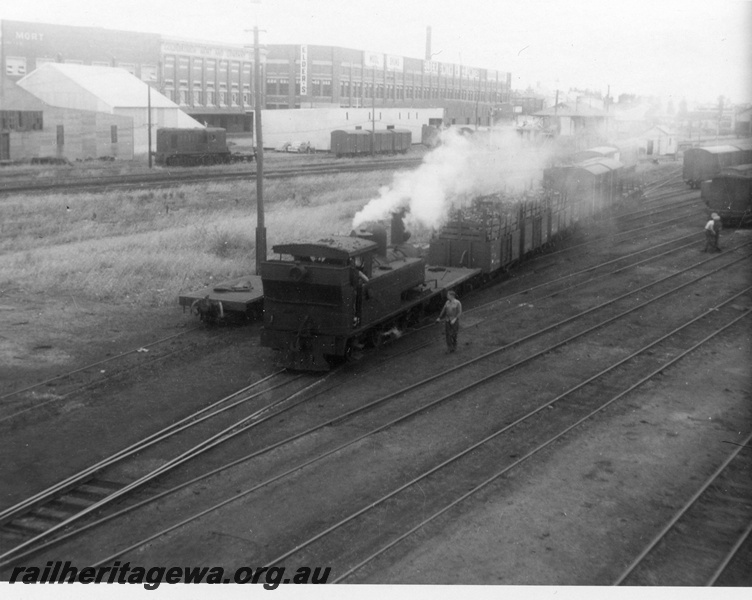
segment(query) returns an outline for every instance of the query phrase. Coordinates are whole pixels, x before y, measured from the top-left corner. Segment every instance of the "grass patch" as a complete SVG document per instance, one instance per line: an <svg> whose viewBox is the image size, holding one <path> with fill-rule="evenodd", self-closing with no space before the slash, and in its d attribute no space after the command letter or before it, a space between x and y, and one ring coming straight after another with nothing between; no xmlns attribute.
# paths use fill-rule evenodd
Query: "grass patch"
<svg viewBox="0 0 752 600"><path fill-rule="evenodd" d="M168 190L69 195L57 194L9 197L0 202L0 290L14 288L31 293L70 294L115 305L137 303L143 306L175 305L178 295L216 281L255 272L256 184L231 182L186 185ZM268 181L265 187L265 216L269 256L273 245L295 239L350 232L352 218L391 178L389 171L364 174L331 175Z"/></svg>

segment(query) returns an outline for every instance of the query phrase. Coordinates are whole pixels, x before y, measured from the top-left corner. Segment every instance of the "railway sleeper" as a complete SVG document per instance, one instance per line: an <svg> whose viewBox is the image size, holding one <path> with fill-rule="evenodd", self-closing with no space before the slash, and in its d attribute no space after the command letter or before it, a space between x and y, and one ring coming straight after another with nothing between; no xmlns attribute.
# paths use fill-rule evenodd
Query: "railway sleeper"
<svg viewBox="0 0 752 600"><path fill-rule="evenodd" d="M51 519L38 517L34 515L26 514L5 525L5 527L14 529L28 533L38 534L45 532L50 529L50 523L52 522L57 523L57 520L53 521Z"/></svg>
<svg viewBox="0 0 752 600"><path fill-rule="evenodd" d="M41 506L34 509L29 513L33 516L42 519L56 522L65 520L77 512L78 512L78 509L71 510L64 510L48 504L48 505Z"/></svg>
<svg viewBox="0 0 752 600"><path fill-rule="evenodd" d="M0 529L0 533L3 537L14 538L18 540L28 539L27 538L38 535L41 531L27 527L22 524L11 522L3 525Z"/></svg>

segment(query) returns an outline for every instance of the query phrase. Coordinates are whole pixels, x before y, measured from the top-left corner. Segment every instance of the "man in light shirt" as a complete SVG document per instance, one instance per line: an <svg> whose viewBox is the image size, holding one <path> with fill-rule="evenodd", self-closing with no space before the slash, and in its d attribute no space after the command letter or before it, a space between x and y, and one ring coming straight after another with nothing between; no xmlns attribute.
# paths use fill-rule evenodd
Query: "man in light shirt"
<svg viewBox="0 0 752 600"><path fill-rule="evenodd" d="M457 340L459 328L459 319L462 313L462 306L460 302L456 297L456 293L450 290L447 294L448 298L436 322L445 321L445 333L448 352L455 352L457 345Z"/></svg>

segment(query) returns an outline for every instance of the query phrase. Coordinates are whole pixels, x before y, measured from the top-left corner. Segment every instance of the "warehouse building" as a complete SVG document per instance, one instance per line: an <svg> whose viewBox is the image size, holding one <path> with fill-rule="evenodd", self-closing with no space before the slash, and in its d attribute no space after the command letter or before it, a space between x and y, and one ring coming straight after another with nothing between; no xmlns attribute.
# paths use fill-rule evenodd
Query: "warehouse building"
<svg viewBox="0 0 752 600"><path fill-rule="evenodd" d="M174 103L123 69L103 66L93 66L74 64L45 63L18 81L17 85L48 105L54 107L88 112L95 115L117 115L129 119L128 134L133 140L133 153L138 154L147 153L149 148L149 121L152 127L152 138L155 139L156 129L163 127L186 127L200 128L204 126L187 115ZM113 139L119 135L113 132Z"/></svg>
<svg viewBox="0 0 752 600"><path fill-rule="evenodd" d="M236 45L180 39L153 34L4 20L0 24L0 64L7 77L17 81L45 63L80 64L121 68L149 84L199 122L226 128L230 132L251 132L255 93L253 50ZM510 100L511 73L335 46L271 45L264 49L264 70L262 100L264 109L368 108L443 109L444 125L490 125L495 105Z"/></svg>
<svg viewBox="0 0 752 600"><path fill-rule="evenodd" d="M49 105L8 79L3 82L0 98L0 161L40 160L44 162L65 160L69 161L102 158L130 160L134 158L133 129L133 119L127 116L80 109L71 109Z"/></svg>

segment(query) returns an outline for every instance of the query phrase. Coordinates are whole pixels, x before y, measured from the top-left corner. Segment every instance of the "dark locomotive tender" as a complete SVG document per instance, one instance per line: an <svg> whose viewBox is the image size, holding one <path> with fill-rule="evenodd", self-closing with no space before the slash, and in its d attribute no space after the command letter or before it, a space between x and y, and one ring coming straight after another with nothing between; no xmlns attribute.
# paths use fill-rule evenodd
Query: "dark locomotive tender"
<svg viewBox="0 0 752 600"><path fill-rule="evenodd" d="M721 173L725 168L752 163L752 139L742 139L731 142L727 144L693 148L689 148L684 151L683 168L683 179L692 189L699 189L703 181L710 180Z"/></svg>
<svg viewBox="0 0 752 600"><path fill-rule="evenodd" d="M161 128L157 130L156 151L155 156L157 165L174 166L188 166L222 164L242 162L252 162L256 155L252 153L232 153L228 146L225 129L207 127L205 128Z"/></svg>
<svg viewBox="0 0 752 600"><path fill-rule="evenodd" d="M724 225L735 225L744 226L752 224L752 164L745 164L724 169L710 180L701 182L701 197L709 210L718 214Z"/></svg>
<svg viewBox="0 0 752 600"><path fill-rule="evenodd" d="M331 152L338 157L346 156L350 157L363 156L374 154L404 154L410 149L412 142L412 133L409 129L389 128L382 130L370 131L361 129L349 130L335 130L331 132Z"/></svg>

